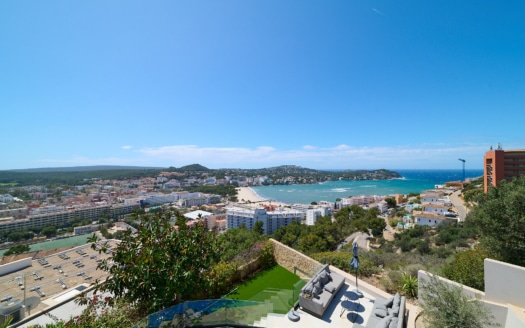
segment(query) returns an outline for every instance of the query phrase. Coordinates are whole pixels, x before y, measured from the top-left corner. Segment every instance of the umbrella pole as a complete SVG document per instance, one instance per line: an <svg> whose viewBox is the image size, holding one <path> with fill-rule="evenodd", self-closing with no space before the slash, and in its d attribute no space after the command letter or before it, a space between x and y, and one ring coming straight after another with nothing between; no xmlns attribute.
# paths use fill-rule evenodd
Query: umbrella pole
<svg viewBox="0 0 525 328"><path fill-rule="evenodd" d="M358 272L357 268L355 273L356 279L356 289L352 291L360 298L362 298L364 296L362 292L358 289Z"/></svg>

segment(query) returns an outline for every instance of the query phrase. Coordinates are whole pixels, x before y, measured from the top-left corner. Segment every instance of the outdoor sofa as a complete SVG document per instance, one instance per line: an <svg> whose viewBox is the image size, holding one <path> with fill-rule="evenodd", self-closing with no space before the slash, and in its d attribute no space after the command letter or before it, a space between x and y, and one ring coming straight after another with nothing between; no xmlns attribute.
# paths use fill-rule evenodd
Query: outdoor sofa
<svg viewBox="0 0 525 328"><path fill-rule="evenodd" d="M322 267L302 289L299 298L299 306L307 312L321 318L334 297L344 284L345 280L343 276L335 272L331 272L328 263Z"/></svg>
<svg viewBox="0 0 525 328"><path fill-rule="evenodd" d="M405 323L406 306L406 298L397 293L393 297L386 299L377 297L373 308L367 323L366 328L403 328ZM362 327L361 325L354 325L353 328Z"/></svg>

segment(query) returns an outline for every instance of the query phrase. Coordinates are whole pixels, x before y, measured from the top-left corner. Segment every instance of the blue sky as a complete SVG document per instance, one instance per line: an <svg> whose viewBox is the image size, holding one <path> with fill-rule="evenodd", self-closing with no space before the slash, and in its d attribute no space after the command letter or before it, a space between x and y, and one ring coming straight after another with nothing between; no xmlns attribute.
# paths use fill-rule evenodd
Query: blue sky
<svg viewBox="0 0 525 328"><path fill-rule="evenodd" d="M33 1L0 1L0 139L2 143L1 169L95 165L181 166L197 162L211 168L255 168L291 164L320 169L432 168L461 169L460 157L466 159L468 168L482 168L483 153L500 142L505 149L525 149L525 1L367 1L363 0L325 1L130 1Z"/></svg>

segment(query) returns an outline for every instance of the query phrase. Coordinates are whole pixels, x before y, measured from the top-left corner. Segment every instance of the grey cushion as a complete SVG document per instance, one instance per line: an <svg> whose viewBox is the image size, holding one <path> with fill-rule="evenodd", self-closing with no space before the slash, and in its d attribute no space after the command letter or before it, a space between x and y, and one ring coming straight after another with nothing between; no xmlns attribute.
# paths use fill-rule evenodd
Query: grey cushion
<svg viewBox="0 0 525 328"><path fill-rule="evenodd" d="M308 283L304 289L303 290L304 293L308 294L312 294L313 292L313 285L312 283Z"/></svg>
<svg viewBox="0 0 525 328"><path fill-rule="evenodd" d="M394 300L394 296L391 297L387 299L386 298L385 305L388 307L392 307L393 302Z"/></svg>
<svg viewBox="0 0 525 328"><path fill-rule="evenodd" d="M399 318L397 317L393 317L390 322L388 328L397 328L398 324L398 322Z"/></svg>
<svg viewBox="0 0 525 328"><path fill-rule="evenodd" d="M392 311L393 315L397 317L399 313L400 307L400 298L401 298L399 294L397 292L394 297L394 300L392 306Z"/></svg>
<svg viewBox="0 0 525 328"><path fill-rule="evenodd" d="M335 289L336 289L335 286L327 285L325 287L324 285L324 290L325 290L331 293L334 293Z"/></svg>
<svg viewBox="0 0 525 328"><path fill-rule="evenodd" d="M391 321L392 317L391 316L387 316L380 320L376 326L376 328L389 328L389 325Z"/></svg>
<svg viewBox="0 0 525 328"><path fill-rule="evenodd" d="M320 273L318 277L319 277L319 282L323 285L325 285L330 279L330 274L325 271L324 271Z"/></svg>
<svg viewBox="0 0 525 328"><path fill-rule="evenodd" d="M385 305L381 303L382 304L377 304L375 309L374 314L375 315L378 317L382 318L386 317L388 313L387 314L387 309Z"/></svg>
<svg viewBox="0 0 525 328"><path fill-rule="evenodd" d="M313 293L311 293L315 296L316 296L322 293L322 289L323 291L321 284L318 282L313 285Z"/></svg>

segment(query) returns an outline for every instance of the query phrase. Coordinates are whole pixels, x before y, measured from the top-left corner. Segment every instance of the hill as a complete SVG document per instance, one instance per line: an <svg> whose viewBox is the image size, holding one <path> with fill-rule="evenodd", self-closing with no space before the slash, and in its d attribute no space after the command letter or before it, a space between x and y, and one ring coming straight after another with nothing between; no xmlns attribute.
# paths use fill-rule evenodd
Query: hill
<svg viewBox="0 0 525 328"><path fill-rule="evenodd" d="M129 166L107 165L96 165L94 166L85 166L63 167L41 168L20 169L6 170L13 172L30 173L49 172L85 172L96 171L119 170L134 170L157 169L162 169L162 167L151 167Z"/></svg>

